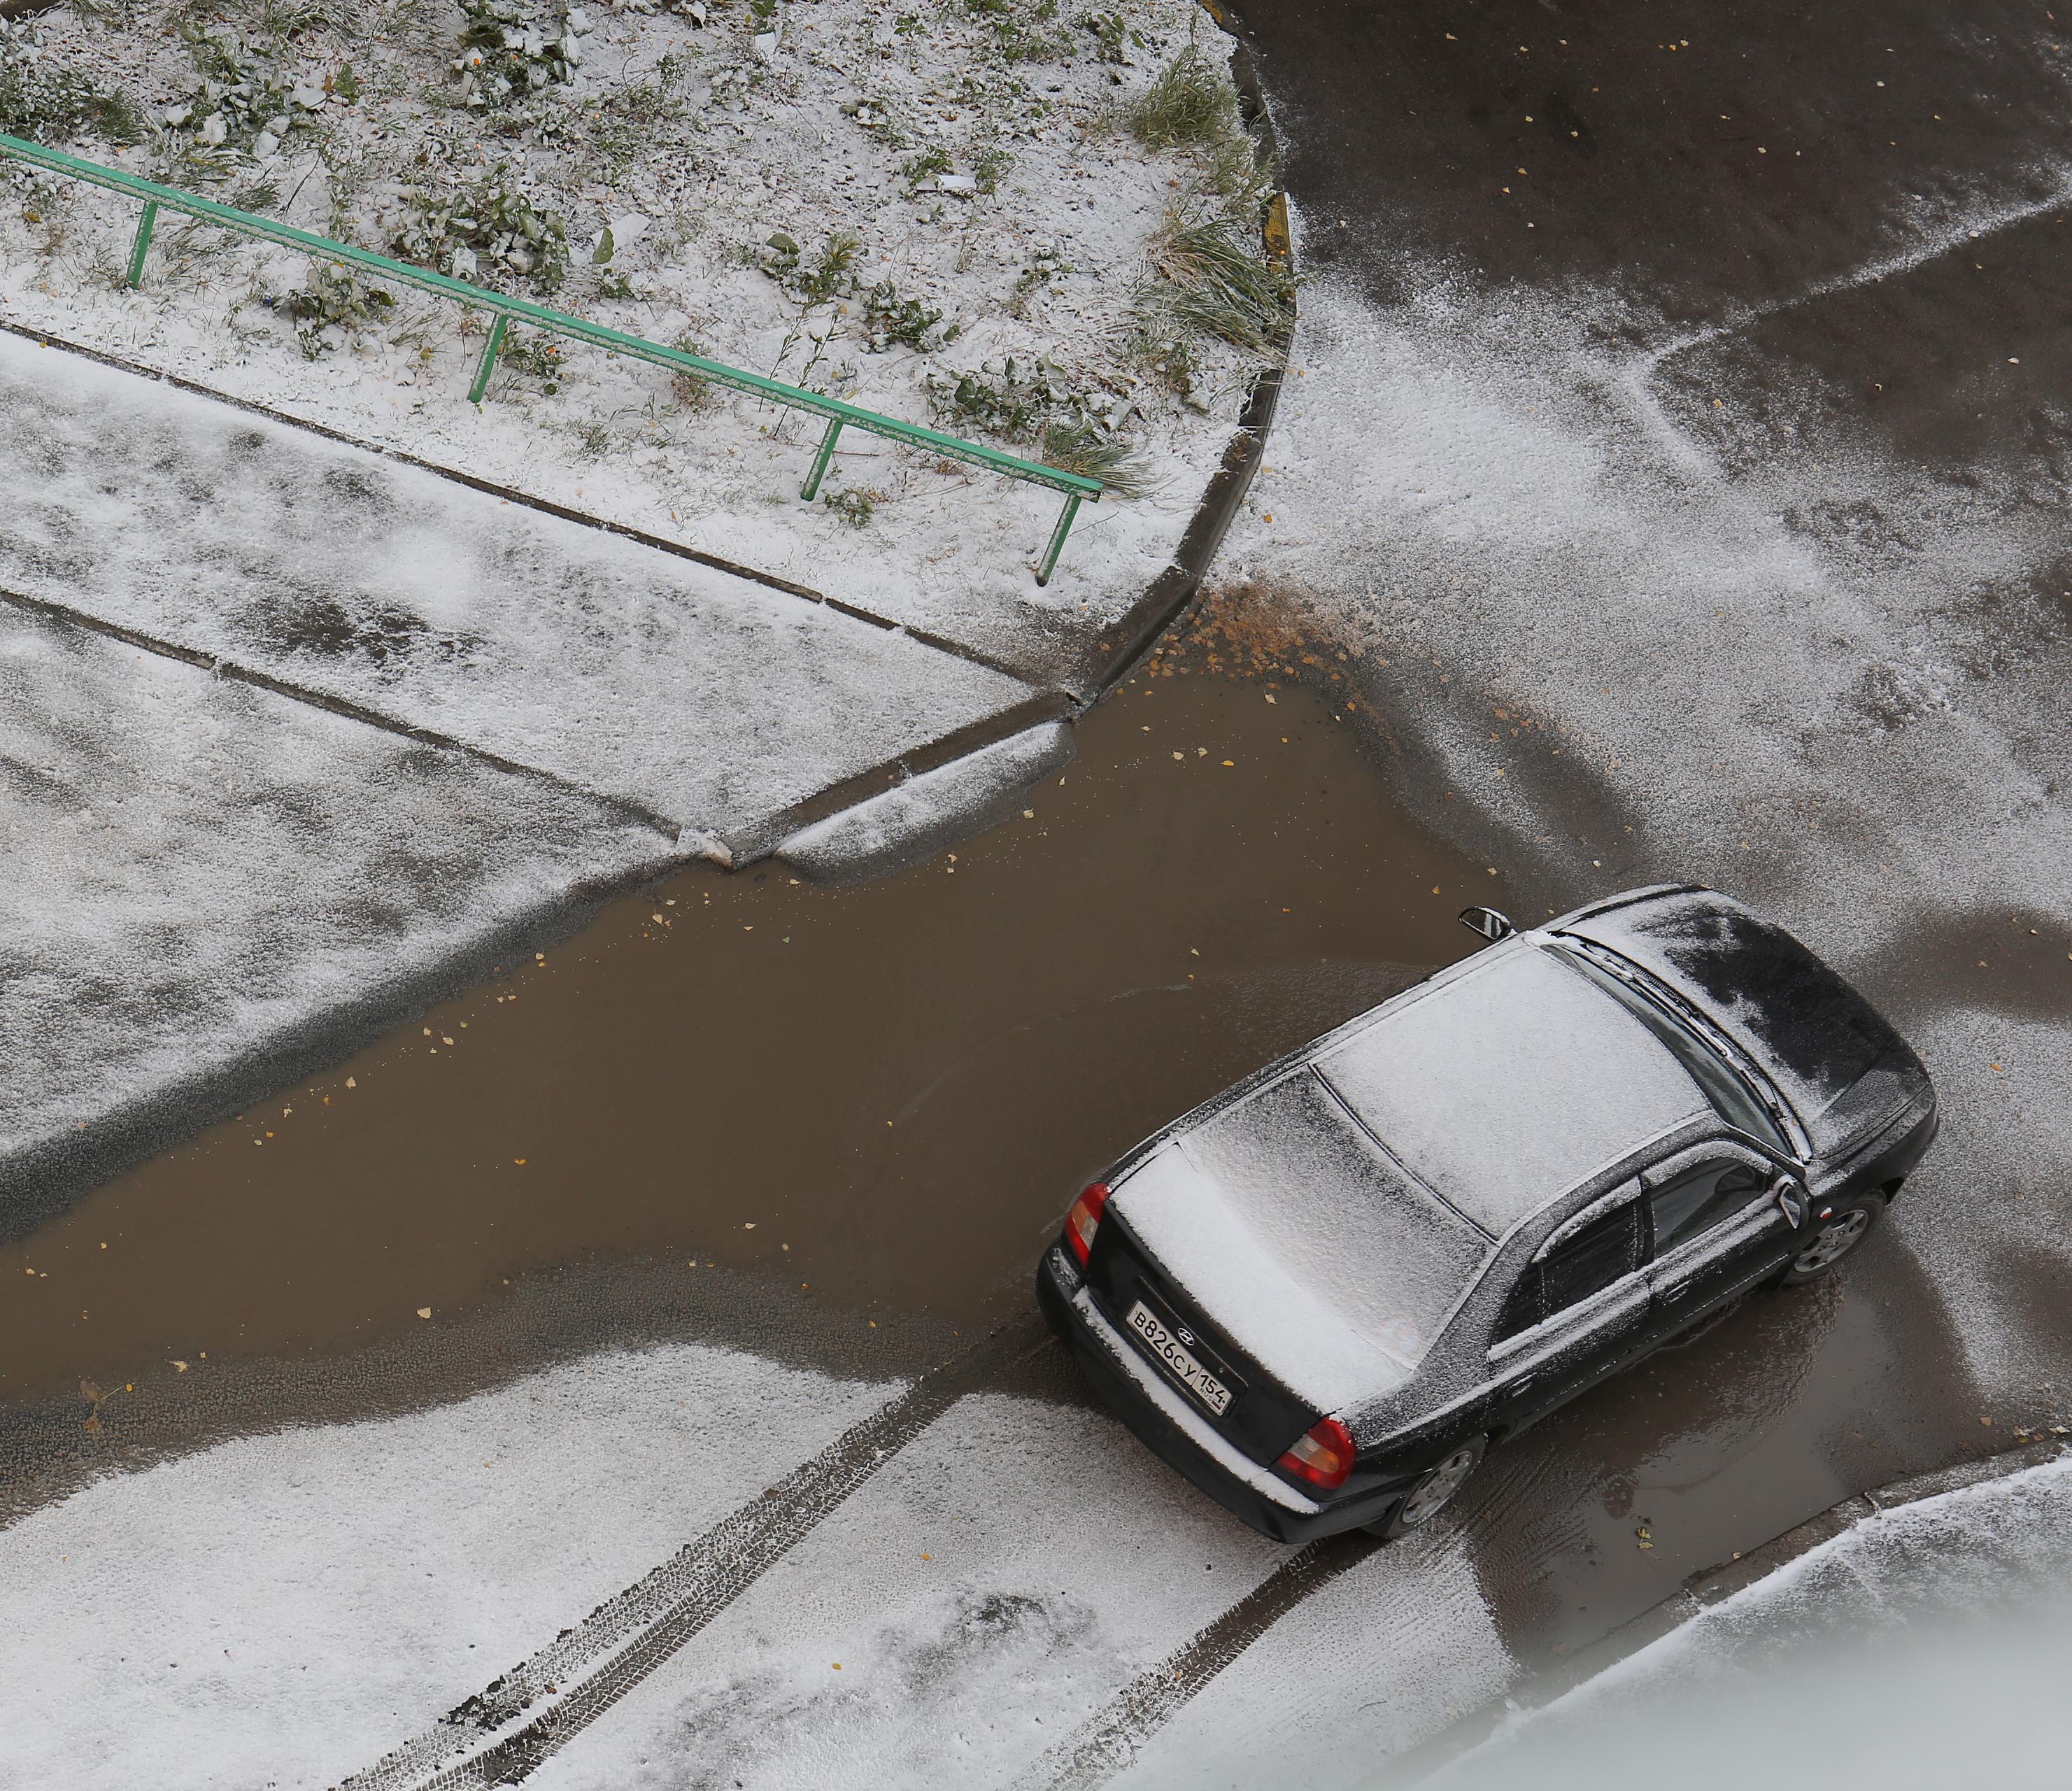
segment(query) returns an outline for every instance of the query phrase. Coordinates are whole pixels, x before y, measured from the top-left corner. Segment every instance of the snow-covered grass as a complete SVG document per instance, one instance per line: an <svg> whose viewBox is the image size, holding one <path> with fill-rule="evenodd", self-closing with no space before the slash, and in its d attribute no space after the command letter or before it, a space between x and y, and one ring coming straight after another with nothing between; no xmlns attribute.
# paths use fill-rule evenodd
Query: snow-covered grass
<svg viewBox="0 0 2072 1791"><path fill-rule="evenodd" d="M56 126L84 151L369 246L550 301L598 321L901 416L1041 455L1054 427L1066 455L1121 462L1141 497L1107 500L1079 523L1060 581L1039 593L1027 571L1054 515L1054 496L851 434L816 507L796 500L815 434L810 421L583 349L515 337L480 412L465 401L480 324L408 292L391 307L284 252L167 222L142 295L120 290L134 207L110 195L15 175L0 200L0 305L18 319L372 439L821 586L902 618L947 627L1035 603L1105 616L1127 604L1166 562L1268 344L1172 283L1174 256L1205 229L1252 251L1251 283L1280 291L1257 257L1259 170L1237 121L1223 35L1189 0L1129 0L1087 11L1055 0L711 0L584 14L521 0L165 0L54 16L42 26L45 60L129 102L147 139L126 149L76 108ZM1201 116L1172 121L1174 68Z"/></svg>

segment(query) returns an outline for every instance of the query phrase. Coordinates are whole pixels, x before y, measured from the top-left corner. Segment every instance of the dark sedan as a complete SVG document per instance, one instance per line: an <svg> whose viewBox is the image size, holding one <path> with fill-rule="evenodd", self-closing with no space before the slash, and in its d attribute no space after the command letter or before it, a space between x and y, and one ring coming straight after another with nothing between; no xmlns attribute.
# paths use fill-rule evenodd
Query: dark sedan
<svg viewBox="0 0 2072 1791"><path fill-rule="evenodd" d="M1919 1059L1862 996L1791 936L1726 896L1675 886L1626 893L1524 933L1486 908L1462 916L1491 945L1259 1073L1140 1146L1079 1196L1037 1275L1042 1307L1110 1403L1150 1448L1256 1530L1290 1542L1362 1525L1392 1537L1425 1523L1465 1481L1488 1447L1761 1284L1801 1284L1827 1272L1873 1229L1935 1134L1936 1099Z"/></svg>

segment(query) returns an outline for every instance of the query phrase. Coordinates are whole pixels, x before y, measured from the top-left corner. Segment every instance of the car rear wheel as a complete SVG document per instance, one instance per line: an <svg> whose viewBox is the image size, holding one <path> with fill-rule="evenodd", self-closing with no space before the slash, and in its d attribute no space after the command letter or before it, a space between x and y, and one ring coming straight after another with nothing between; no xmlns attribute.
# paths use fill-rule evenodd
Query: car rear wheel
<svg viewBox="0 0 2072 1791"><path fill-rule="evenodd" d="M1784 1286L1803 1285L1825 1275L1863 1241L1882 1217L1887 1203L1883 1195L1873 1192L1858 1195L1836 1204L1824 1218L1816 1221L1807 1232L1780 1283Z"/></svg>
<svg viewBox="0 0 2072 1791"><path fill-rule="evenodd" d="M1367 1531L1392 1541L1424 1526L1454 1497L1482 1459L1487 1447L1487 1436L1478 1436L1459 1445L1417 1480L1386 1518L1363 1526Z"/></svg>

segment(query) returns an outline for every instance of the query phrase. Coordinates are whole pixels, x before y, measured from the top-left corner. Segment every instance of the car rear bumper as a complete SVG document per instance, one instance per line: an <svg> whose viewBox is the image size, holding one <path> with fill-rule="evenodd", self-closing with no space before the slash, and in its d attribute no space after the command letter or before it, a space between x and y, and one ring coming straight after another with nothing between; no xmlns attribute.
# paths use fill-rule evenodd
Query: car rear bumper
<svg viewBox="0 0 2072 1791"><path fill-rule="evenodd" d="M1036 1278L1039 1303L1052 1328L1071 1346L1095 1389L1135 1435L1162 1460L1252 1528L1280 1542L1299 1543L1379 1520L1401 1497L1400 1488L1328 1505L1309 1498L1268 1469L1245 1456L1219 1434L1134 1349L1095 1305L1062 1245L1054 1245L1041 1260Z"/></svg>

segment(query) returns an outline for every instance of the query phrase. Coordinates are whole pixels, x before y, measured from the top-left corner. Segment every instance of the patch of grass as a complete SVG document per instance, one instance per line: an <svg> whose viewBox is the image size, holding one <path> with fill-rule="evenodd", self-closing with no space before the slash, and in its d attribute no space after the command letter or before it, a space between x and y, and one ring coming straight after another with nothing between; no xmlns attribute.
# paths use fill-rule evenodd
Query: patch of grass
<svg viewBox="0 0 2072 1791"><path fill-rule="evenodd" d="M853 266L861 246L860 239L847 233L835 233L824 241L817 261L808 260L798 241L785 231L775 232L761 248L747 252L743 259L766 272L805 310L854 292L857 284Z"/></svg>
<svg viewBox="0 0 2072 1791"><path fill-rule="evenodd" d="M1129 131L1147 148L1155 150L1179 148L1209 149L1244 136L1234 90L1227 79L1190 43L1128 109L1125 117Z"/></svg>
<svg viewBox="0 0 2072 1791"><path fill-rule="evenodd" d="M544 16L524 0L458 0L465 21L460 42L461 54L452 66L460 78L458 98L463 105L475 110L495 111L538 93L551 85L572 84L583 58L578 38L586 28L578 9L555 18Z"/></svg>
<svg viewBox="0 0 2072 1791"><path fill-rule="evenodd" d="M1226 208L1201 215L1170 214L1150 246L1151 276L1139 293L1140 311L1149 319L1168 318L1184 328L1211 336L1254 353L1281 351L1293 326L1296 281L1288 269L1266 256L1256 224L1240 210Z"/></svg>
<svg viewBox="0 0 2072 1791"><path fill-rule="evenodd" d="M1003 61L1061 60L1071 50L1069 31L1059 23L1059 0L964 0L966 14L987 28Z"/></svg>
<svg viewBox="0 0 2072 1791"><path fill-rule="evenodd" d="M87 132L114 145L143 142L146 129L129 100L118 90L103 91L85 76L52 58L43 48L33 18L0 19L0 132L39 141Z"/></svg>
<svg viewBox="0 0 2072 1791"><path fill-rule="evenodd" d="M963 430L976 427L1013 443L1031 440L1039 428L1054 420L1083 421L1085 402L1059 378L1059 370L1042 359L1032 362L1016 357L987 360L976 372L931 373L926 382L935 411Z"/></svg>
<svg viewBox="0 0 2072 1791"><path fill-rule="evenodd" d="M973 158L972 169L977 191L981 194L990 195L997 191L1000 183L1015 165L1016 157L996 145L980 149Z"/></svg>
<svg viewBox="0 0 2072 1791"><path fill-rule="evenodd" d="M699 413L710 409L716 401L717 390L712 381L699 375L687 372L678 372L672 376L672 389L679 402L687 410ZM710 359L707 348L688 331L677 336L672 345L685 352Z"/></svg>
<svg viewBox="0 0 2072 1791"><path fill-rule="evenodd" d="M883 495L865 488L846 488L824 494L822 502L832 513L851 527L861 529L870 525L877 503Z"/></svg>
<svg viewBox="0 0 2072 1791"><path fill-rule="evenodd" d="M1096 57L1098 61L1113 65L1128 65L1130 48L1144 47L1145 41L1141 34L1131 27L1120 11L1081 13L1075 22L1079 27L1091 33L1096 39Z"/></svg>
<svg viewBox="0 0 2072 1791"><path fill-rule="evenodd" d="M395 299L388 291L366 282L343 265L314 261L309 266L302 289L276 297L272 307L294 322L302 352L311 361L344 344L354 327L378 325L394 310Z"/></svg>
<svg viewBox="0 0 2072 1791"><path fill-rule="evenodd" d="M1041 457L1045 464L1100 480L1107 495L1127 499L1141 498L1152 489L1149 461L1127 443L1103 436L1092 423L1059 420L1047 425L1043 434Z"/></svg>
<svg viewBox="0 0 2072 1791"><path fill-rule="evenodd" d="M897 344L925 352L932 352L961 333L957 325L943 328L941 311L911 298L902 298L890 279L875 284L861 294L867 352L878 354Z"/></svg>
<svg viewBox="0 0 2072 1791"><path fill-rule="evenodd" d="M946 149L939 145L908 159L903 166L902 172L909 187L919 187L950 171L952 166L951 156Z"/></svg>
<svg viewBox="0 0 2072 1791"><path fill-rule="evenodd" d="M549 397L558 393L563 372L562 345L557 339L543 331L514 329L508 331L499 352L498 367L542 381L542 391Z"/></svg>
<svg viewBox="0 0 2072 1791"><path fill-rule="evenodd" d="M455 278L475 280L498 272L515 275L543 293L557 289L568 272L569 251L565 224L558 212L538 208L505 166L500 163L471 188L431 191L417 187L405 191L409 214L391 250L400 258L434 267Z"/></svg>

